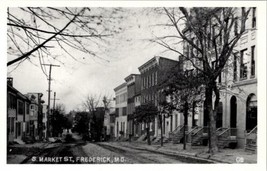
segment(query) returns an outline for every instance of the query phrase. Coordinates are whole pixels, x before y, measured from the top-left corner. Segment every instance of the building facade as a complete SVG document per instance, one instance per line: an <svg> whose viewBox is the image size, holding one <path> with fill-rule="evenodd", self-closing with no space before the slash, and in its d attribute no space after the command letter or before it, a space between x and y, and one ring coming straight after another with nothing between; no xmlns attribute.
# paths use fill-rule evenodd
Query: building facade
<svg viewBox="0 0 267 171"><path fill-rule="evenodd" d="M44 138L43 131L43 108L44 100L42 100L43 93L27 93L26 96L31 100L31 104L30 111L31 112L30 116L30 120L31 132L32 136L34 136L36 140L41 140Z"/></svg>
<svg viewBox="0 0 267 171"><path fill-rule="evenodd" d="M125 78L125 79L127 86L127 120L128 118L127 124L128 136L132 136L131 137L135 136L135 132L138 132L138 124L135 124L134 121L133 115L135 111L136 103L138 101L138 97L140 97L141 85L141 79L140 75L136 74L130 74L130 75Z"/></svg>
<svg viewBox="0 0 267 171"><path fill-rule="evenodd" d="M256 22L256 8L252 8L249 14L246 24L246 30L236 45L234 51L234 55L232 55L228 62L229 66L223 74L223 77L225 77L225 88L221 90L222 98L221 103L222 101L223 125L224 127L237 128L237 135L238 147L244 148L245 144L246 134L250 132L257 127L257 61L257 48L256 44L257 42L256 35L257 37Z"/></svg>
<svg viewBox="0 0 267 171"><path fill-rule="evenodd" d="M140 72L141 80L141 104L154 103L156 107L157 106L158 106L159 101L164 100L167 98L160 93L159 94L159 89L162 83L164 83L168 77L174 67L179 67L179 62L171 59L156 56L151 59L142 65L138 68ZM155 137L159 136L161 134L159 122L157 117L156 116L154 120L150 125L150 135L152 135ZM173 121L172 119L168 119L163 116L163 134L168 136L168 132L172 130ZM146 133L145 132L145 127L143 123L141 129L142 134Z"/></svg>
<svg viewBox="0 0 267 171"><path fill-rule="evenodd" d="M121 137L126 138L128 133L127 130L127 84L125 83L123 83L114 89L116 98L115 107L116 118L115 119L115 137Z"/></svg>
<svg viewBox="0 0 267 171"><path fill-rule="evenodd" d="M246 146L246 136L257 131L257 65L257 58L256 37L257 33L256 26L256 20L257 16L256 12L256 8L251 8L245 26L245 31L235 46L233 52L221 73L218 77L216 82L220 90L220 100L216 120L216 125L217 129L221 128L230 130L235 133L231 138L237 140L237 147L242 148ZM190 130L193 127L194 119L197 119L196 124L203 127L208 126L208 113L204 109L204 102L201 107L194 110L197 115L193 120L193 113L189 111L188 120L188 126ZM189 56L196 51L187 44L184 44L184 55ZM195 68L187 62L185 62L183 67L188 71ZM240 17L242 14L240 9L236 7L235 15ZM235 28L240 27L240 21L236 20L235 24ZM210 60L212 68L215 61L215 54L214 56L214 61ZM238 29L233 29L233 37ZM189 31L189 35L193 41L195 41ZM220 43L218 43L219 48L220 50ZM210 51L211 54L216 52ZM196 61L195 65L198 65ZM183 119L183 116L179 117ZM221 40L222 45L223 40ZM216 30L212 32L216 32Z"/></svg>
<svg viewBox="0 0 267 171"><path fill-rule="evenodd" d="M30 111L29 110L30 104L30 100L16 89L13 86L13 78L8 77L10 78L7 78L7 138L8 142L11 142L16 141L20 143L22 143L24 138L29 135L29 115Z"/></svg>
<svg viewBox="0 0 267 171"><path fill-rule="evenodd" d="M105 137L103 138L107 141L110 140L114 138L114 128L115 118L114 120L115 114L115 108L113 107L111 107L105 110L104 121L104 135Z"/></svg>

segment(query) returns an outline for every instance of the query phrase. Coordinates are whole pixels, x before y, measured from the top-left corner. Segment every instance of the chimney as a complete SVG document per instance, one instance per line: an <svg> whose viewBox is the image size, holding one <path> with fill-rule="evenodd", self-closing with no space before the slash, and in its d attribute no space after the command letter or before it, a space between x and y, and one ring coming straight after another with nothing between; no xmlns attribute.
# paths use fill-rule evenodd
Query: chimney
<svg viewBox="0 0 267 171"><path fill-rule="evenodd" d="M13 78L11 77L7 77L7 84L13 87Z"/></svg>

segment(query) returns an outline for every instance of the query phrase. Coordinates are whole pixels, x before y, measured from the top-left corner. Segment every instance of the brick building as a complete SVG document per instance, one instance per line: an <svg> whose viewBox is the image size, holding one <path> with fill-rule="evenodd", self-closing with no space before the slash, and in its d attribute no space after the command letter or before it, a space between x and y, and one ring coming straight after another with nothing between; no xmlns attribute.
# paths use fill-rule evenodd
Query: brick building
<svg viewBox="0 0 267 171"><path fill-rule="evenodd" d="M159 106L158 105L159 100L164 100L165 98L166 97L160 95L159 92L159 85L167 79L168 75L169 74L170 74L173 67L179 67L179 62L177 61L166 58L156 56L151 59L142 65L138 68L141 74L140 73L141 79L141 104L152 103L150 102L155 103L155 106ZM150 135L158 136L161 133L159 127L158 120L156 117L155 119L150 125ZM170 124L168 120L167 122L165 116L163 119L164 130L163 133L168 132L165 128L169 128L169 125L172 125L173 120L172 119ZM142 128L142 133L145 133L145 127L143 123L141 130ZM168 126L165 125L167 124Z"/></svg>

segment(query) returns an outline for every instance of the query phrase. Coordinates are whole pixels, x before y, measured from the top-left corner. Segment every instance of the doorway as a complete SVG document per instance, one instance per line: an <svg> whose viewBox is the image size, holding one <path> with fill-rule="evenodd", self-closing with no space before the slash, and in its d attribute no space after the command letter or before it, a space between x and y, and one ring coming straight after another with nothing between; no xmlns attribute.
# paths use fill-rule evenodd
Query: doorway
<svg viewBox="0 0 267 171"><path fill-rule="evenodd" d="M253 128L257 126L257 99L255 95L256 94L250 94L247 99L246 106L246 129L248 132L252 130Z"/></svg>
<svg viewBox="0 0 267 171"><path fill-rule="evenodd" d="M237 122L237 104L236 97L234 96L232 96L230 102L230 128L236 128Z"/></svg>

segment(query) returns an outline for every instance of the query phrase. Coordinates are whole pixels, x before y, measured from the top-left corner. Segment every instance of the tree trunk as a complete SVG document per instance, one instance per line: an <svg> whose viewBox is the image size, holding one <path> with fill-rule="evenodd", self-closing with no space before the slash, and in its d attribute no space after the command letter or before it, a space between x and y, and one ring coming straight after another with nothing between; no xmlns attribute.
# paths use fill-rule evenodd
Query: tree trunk
<svg viewBox="0 0 267 171"><path fill-rule="evenodd" d="M213 110L212 105L212 87L210 86L206 88L206 92L207 110L209 114L209 125L208 123L209 129L209 153L214 154L212 153L218 152L217 142L216 127L216 111Z"/></svg>
<svg viewBox="0 0 267 171"><path fill-rule="evenodd" d="M186 130L187 124L188 110L188 104L189 103L185 102L184 107L184 121L183 136L183 149L186 150Z"/></svg>
<svg viewBox="0 0 267 171"><path fill-rule="evenodd" d="M148 145L151 145L150 136L150 132L149 128L150 130L149 126L149 122L148 121L146 129L147 131L147 141Z"/></svg>
<svg viewBox="0 0 267 171"><path fill-rule="evenodd" d="M161 146L163 146L163 132L162 119L162 115L159 115L160 126L161 134Z"/></svg>

